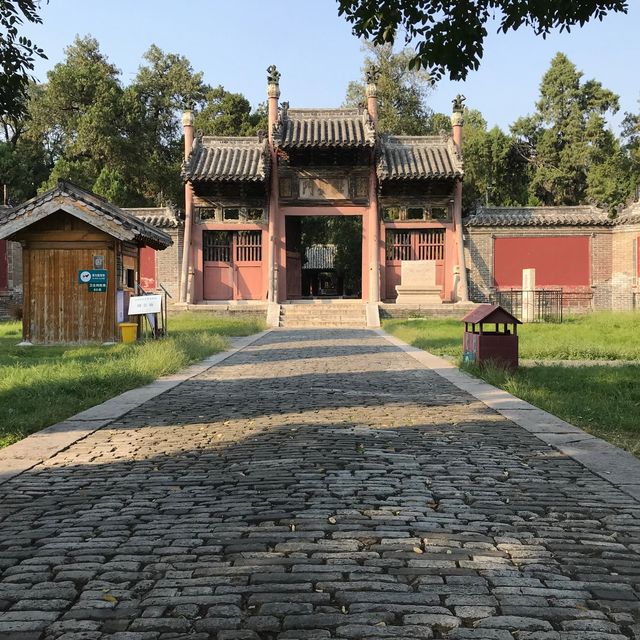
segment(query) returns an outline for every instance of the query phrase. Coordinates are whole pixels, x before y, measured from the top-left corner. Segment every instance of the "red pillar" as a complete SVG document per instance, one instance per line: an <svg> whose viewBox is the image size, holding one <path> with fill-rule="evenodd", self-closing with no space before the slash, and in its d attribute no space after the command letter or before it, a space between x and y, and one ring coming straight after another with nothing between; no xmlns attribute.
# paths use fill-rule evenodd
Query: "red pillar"
<svg viewBox="0 0 640 640"><path fill-rule="evenodd" d="M369 188L369 206L367 211L366 230L365 236L367 245L368 267L368 285L366 298L368 302L376 303L380 301L380 220L378 202L378 186L375 159L375 153L371 153ZM376 69L369 69L367 73L367 84L366 91L368 112L375 129L377 127L378 112L377 89L376 83L379 73ZM365 296L365 283L363 283L363 299Z"/></svg>
<svg viewBox="0 0 640 640"><path fill-rule="evenodd" d="M280 236L281 232L280 227L284 230L284 224L280 221L279 202L279 185L277 155L274 140L274 130L278 117L278 102L280 95L279 81L280 75L275 66L271 65L267 70L268 74L268 141L271 164L268 217L268 285L268 302L279 302L284 299L280 284L280 273L282 269L280 254Z"/></svg>
<svg viewBox="0 0 640 640"><path fill-rule="evenodd" d="M192 302L192 292L193 286L189 284L193 281L193 266L191 263L191 255L193 215L193 192L191 183L187 181L185 184L185 220L180 285L180 300L183 302ZM190 111L185 111L182 117L182 121L184 133L184 158L187 159L192 148L194 139L193 127L194 123L193 113Z"/></svg>
<svg viewBox="0 0 640 640"><path fill-rule="evenodd" d="M455 181L454 193L453 214L453 221L457 250L457 268L459 276L457 291L457 300L463 302L469 302L467 276L464 252L462 217L462 179L460 178ZM462 158L462 142L463 110L464 96L458 95L454 101L453 113L451 118L453 135L453 139L458 154Z"/></svg>

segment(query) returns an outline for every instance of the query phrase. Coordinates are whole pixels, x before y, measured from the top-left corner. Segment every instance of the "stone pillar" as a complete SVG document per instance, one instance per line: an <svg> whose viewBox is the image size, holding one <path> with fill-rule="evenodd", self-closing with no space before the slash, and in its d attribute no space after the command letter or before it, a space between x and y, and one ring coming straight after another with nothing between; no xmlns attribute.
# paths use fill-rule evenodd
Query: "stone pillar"
<svg viewBox="0 0 640 640"><path fill-rule="evenodd" d="M468 282L464 251L464 242L462 220L462 179L456 179L454 190L453 217L453 222L457 248L457 272L459 273L457 286L457 301L464 302L469 302L468 289ZM458 95L453 102L453 111L451 119L454 145L455 144L457 153L462 157L462 129L464 121L463 116L463 103L465 99L464 96Z"/></svg>
<svg viewBox="0 0 640 640"><path fill-rule="evenodd" d="M270 65L267 70L268 74L268 84L267 88L268 102L268 143L271 162L268 216L268 248L268 302L273 303L279 302L279 288L278 284L280 268L279 261L279 236L280 232L279 207L279 185L277 155L274 140L274 131L278 118L278 102L280 95L279 80L281 74L277 70L275 65Z"/></svg>
<svg viewBox="0 0 640 640"><path fill-rule="evenodd" d="M535 293L536 285L536 272L535 268L530 268L522 270L522 316L521 320L525 323L536 321Z"/></svg>
<svg viewBox="0 0 640 640"><path fill-rule="evenodd" d="M192 228L193 222L193 191L191 183L188 180L185 184L185 219L180 284L180 302L191 302L192 291L188 284L193 280L193 269L191 263ZM194 138L194 117L192 111L188 110L183 113L182 120L184 135L184 158L186 161L192 149Z"/></svg>

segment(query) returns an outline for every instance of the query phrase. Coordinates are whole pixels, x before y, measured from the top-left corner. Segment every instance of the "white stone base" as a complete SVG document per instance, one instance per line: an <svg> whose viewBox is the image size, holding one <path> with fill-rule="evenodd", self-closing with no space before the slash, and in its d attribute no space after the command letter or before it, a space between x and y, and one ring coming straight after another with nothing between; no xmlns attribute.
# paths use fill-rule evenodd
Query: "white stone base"
<svg viewBox="0 0 640 640"><path fill-rule="evenodd" d="M421 304L442 304L442 299L440 295L441 287L411 287L403 285L397 285L396 288L397 293L396 304L406 304L410 305Z"/></svg>

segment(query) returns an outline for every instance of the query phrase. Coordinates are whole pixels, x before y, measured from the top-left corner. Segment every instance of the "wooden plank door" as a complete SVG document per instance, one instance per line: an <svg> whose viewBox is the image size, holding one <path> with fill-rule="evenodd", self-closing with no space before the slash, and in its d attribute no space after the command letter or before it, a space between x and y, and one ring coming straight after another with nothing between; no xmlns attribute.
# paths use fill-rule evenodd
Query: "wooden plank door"
<svg viewBox="0 0 640 640"><path fill-rule="evenodd" d="M115 301L116 279L115 258L113 248L100 248L31 248L26 252L28 261L27 273L29 278L28 297L24 304L28 307L28 334L32 342L42 344L115 341ZM93 269L93 255L105 256L105 267L108 271L107 293L90 292L87 284L78 283L78 271L85 269Z"/></svg>

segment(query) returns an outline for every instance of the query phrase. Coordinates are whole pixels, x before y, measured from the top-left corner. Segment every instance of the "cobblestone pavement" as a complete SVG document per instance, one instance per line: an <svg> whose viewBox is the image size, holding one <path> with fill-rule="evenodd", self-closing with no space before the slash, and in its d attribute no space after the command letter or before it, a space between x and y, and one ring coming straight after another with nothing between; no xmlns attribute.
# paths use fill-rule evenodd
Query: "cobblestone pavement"
<svg viewBox="0 0 640 640"><path fill-rule="evenodd" d="M640 503L429 371L374 333L363 330L274 331L222 363L151 401L0 488L0 637L15 640L157 640L350 639L609 640L639 637Z"/></svg>

